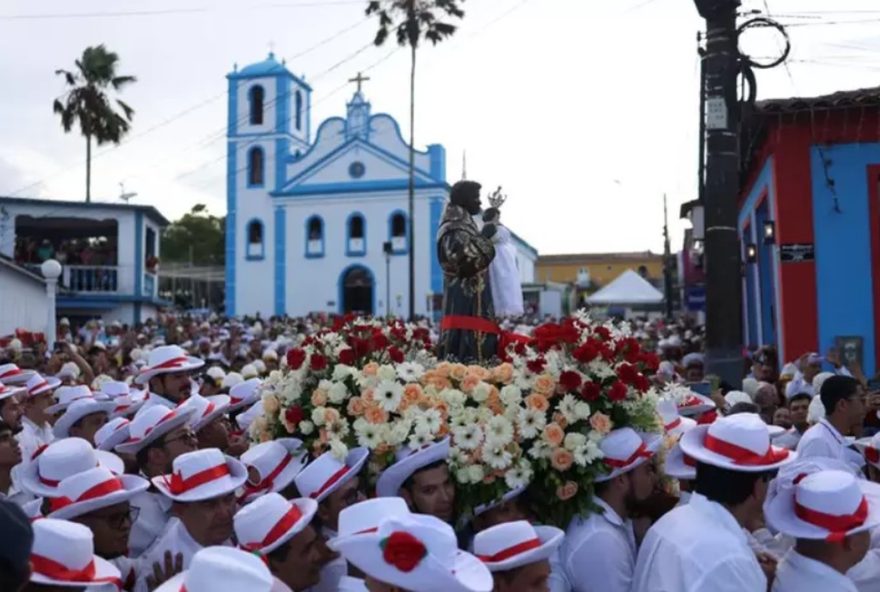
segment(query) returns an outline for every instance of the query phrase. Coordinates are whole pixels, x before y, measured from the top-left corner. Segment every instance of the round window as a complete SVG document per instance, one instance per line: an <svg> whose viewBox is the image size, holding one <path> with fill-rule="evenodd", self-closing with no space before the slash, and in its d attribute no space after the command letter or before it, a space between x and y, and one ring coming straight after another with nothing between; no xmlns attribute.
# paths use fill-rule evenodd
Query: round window
<svg viewBox="0 0 880 592"><path fill-rule="evenodd" d="M349 169L349 173L351 177L355 178L359 178L363 176L365 172L365 165L359 161L351 163Z"/></svg>

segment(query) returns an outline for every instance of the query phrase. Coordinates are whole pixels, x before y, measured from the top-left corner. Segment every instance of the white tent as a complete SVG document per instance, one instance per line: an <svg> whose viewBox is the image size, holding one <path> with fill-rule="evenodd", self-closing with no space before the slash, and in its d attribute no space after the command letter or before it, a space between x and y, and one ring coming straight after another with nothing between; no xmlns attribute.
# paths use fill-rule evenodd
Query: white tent
<svg viewBox="0 0 880 592"><path fill-rule="evenodd" d="M663 294L637 273L630 269L624 272L603 288L587 298L587 303L604 306L611 305L642 305L662 303L664 298Z"/></svg>

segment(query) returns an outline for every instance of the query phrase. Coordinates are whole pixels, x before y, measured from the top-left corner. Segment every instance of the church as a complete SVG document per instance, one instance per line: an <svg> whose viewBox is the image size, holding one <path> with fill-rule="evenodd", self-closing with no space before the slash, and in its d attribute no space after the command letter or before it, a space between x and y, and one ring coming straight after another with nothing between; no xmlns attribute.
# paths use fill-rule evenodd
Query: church
<svg viewBox="0 0 880 592"><path fill-rule="evenodd" d="M356 77L357 88L346 107L345 117L331 117L313 129L311 118L312 88L303 77L295 75L270 53L267 59L228 74L228 124L226 254L226 312L230 315L282 315L299 316L322 312L405 316L408 311L408 146L395 119L387 114L373 114L362 88L363 77ZM445 148L438 143L415 153L414 241L415 245L415 313L428 316L442 310L443 276L435 250L438 226L449 194ZM537 251L517 237L517 259L523 283L533 282Z"/></svg>

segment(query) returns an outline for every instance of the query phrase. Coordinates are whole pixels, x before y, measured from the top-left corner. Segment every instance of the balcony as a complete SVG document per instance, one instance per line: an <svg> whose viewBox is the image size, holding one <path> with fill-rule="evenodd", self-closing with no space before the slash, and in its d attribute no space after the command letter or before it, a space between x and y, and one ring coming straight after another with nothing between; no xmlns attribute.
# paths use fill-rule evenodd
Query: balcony
<svg viewBox="0 0 880 592"><path fill-rule="evenodd" d="M62 275L59 281L59 286L71 292L97 294L116 293L119 289L119 270L117 266L95 266L65 265L62 269ZM40 265L26 263L25 267L37 274L41 275Z"/></svg>

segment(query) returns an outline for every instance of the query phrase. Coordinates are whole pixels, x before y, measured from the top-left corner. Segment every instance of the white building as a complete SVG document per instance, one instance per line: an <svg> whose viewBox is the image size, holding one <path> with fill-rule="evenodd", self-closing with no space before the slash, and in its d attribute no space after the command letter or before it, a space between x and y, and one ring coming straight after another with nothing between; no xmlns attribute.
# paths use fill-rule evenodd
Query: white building
<svg viewBox="0 0 880 592"><path fill-rule="evenodd" d="M408 147L394 118L386 114L374 114L359 87L347 106L346 116L327 119L313 132L311 117L311 86L269 55L268 59L228 74L229 93L226 263L226 305L228 315L252 314L301 316L314 312L349 312L403 315L408 311L408 244L407 235ZM435 243L439 224L448 196L445 149L437 143L415 155L415 310L420 315L438 309L444 278L436 256ZM533 281L537 251L518 238L520 268L524 282ZM386 256L384 244L390 243L390 254Z"/></svg>
<svg viewBox="0 0 880 592"><path fill-rule="evenodd" d="M91 203L5 197L0 197L0 255L10 263L25 269L41 279L40 264L46 258L54 258L63 264L57 300L57 314L81 322L95 317L131 324L140 322L156 315L158 307L171 304L158 299L157 265L159 256L159 235L168 222L154 207L111 203ZM12 300L11 292L6 291L12 276L4 273L0 278L0 309ZM16 283L18 297L27 297L19 279ZM43 330L37 328L20 326L29 330ZM45 325L45 311L41 323Z"/></svg>
<svg viewBox="0 0 880 592"><path fill-rule="evenodd" d="M11 335L18 329L45 334L49 330L47 310L49 301L44 280L39 274L18 265L3 255L0 255L0 337Z"/></svg>

